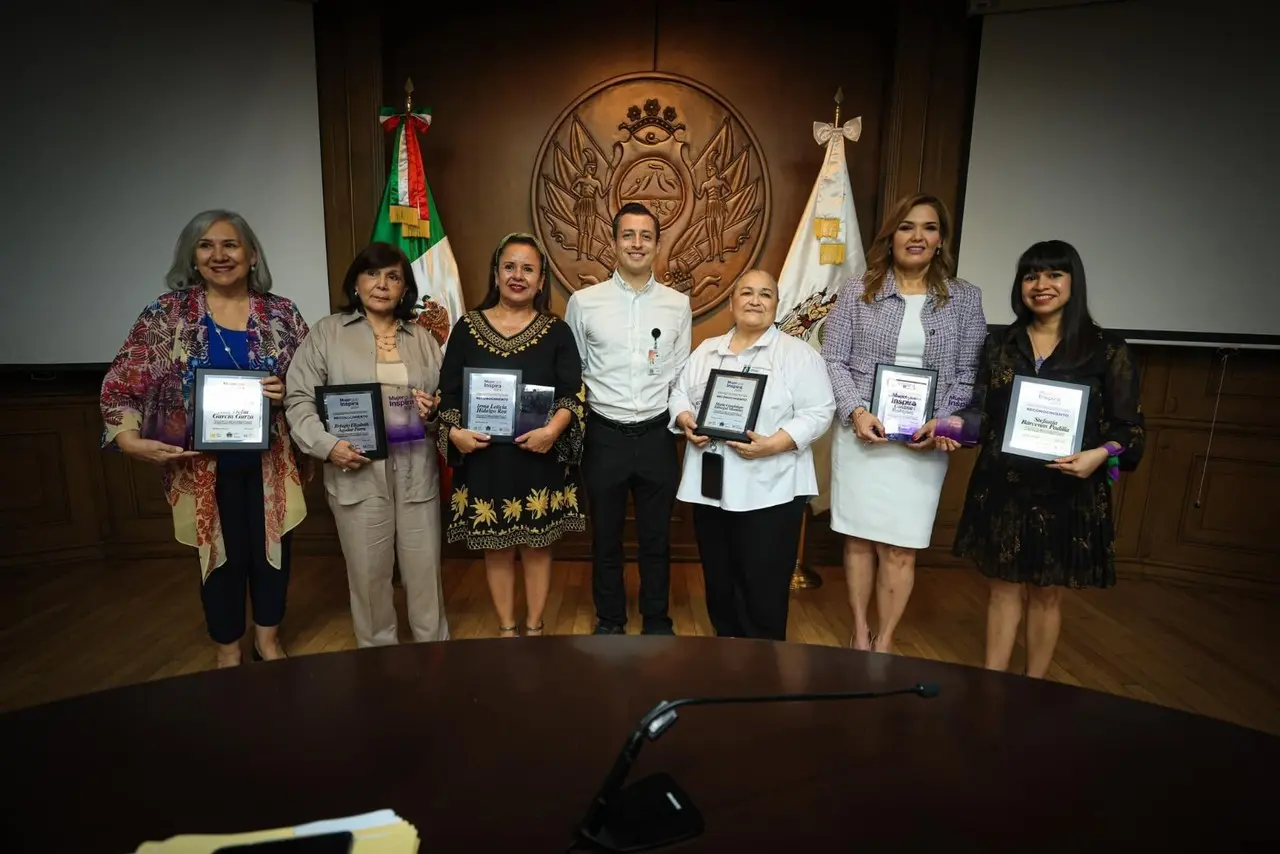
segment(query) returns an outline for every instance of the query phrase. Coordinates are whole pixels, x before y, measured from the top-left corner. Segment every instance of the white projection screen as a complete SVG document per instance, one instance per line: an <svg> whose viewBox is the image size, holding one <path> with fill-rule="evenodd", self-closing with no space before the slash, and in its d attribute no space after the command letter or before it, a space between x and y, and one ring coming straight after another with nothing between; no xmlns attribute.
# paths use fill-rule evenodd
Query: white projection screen
<svg viewBox="0 0 1280 854"><path fill-rule="evenodd" d="M1077 247L1086 269L1091 311L1098 322L1136 342L1210 346L1280 347L1280 244L1276 239L1280 192L1280 76L1274 43L1280 10L1272 3L1210 3L1203 0L1124 0L984 16L959 257L959 274L981 288L989 324L1011 321L1010 293L1017 257L1036 240L1062 239Z"/></svg>
<svg viewBox="0 0 1280 854"><path fill-rule="evenodd" d="M4 226L0 231L6 301L0 333L0 366L99 366L111 361L141 310L162 292L178 233L194 214L223 207L242 214L261 239L274 281L273 292L293 299L310 324L329 312L312 5L291 0L8 0L0 11L0 79L5 80L4 131L0 136L0 180L4 189Z"/></svg>

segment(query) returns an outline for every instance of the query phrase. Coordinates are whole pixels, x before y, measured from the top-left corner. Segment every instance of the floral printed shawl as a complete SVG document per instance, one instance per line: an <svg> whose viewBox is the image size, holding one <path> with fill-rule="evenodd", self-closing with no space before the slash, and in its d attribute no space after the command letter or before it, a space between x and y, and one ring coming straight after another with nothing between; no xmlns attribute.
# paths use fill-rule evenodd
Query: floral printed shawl
<svg viewBox="0 0 1280 854"><path fill-rule="evenodd" d="M113 448L116 435L129 430L139 430L141 436L187 449L192 448L195 371L210 362L204 288L165 293L143 310L106 374L101 390L101 410L104 421L103 447ZM165 465L163 476L164 488L173 512L176 540L198 549L203 579L226 558L215 493L217 457L210 453ZM307 514L300 475L282 407L272 407L270 448L262 454L267 555L272 566L280 568L282 534L296 527ZM284 297L251 292L247 335L250 367L284 377L297 348L309 329L293 303Z"/></svg>

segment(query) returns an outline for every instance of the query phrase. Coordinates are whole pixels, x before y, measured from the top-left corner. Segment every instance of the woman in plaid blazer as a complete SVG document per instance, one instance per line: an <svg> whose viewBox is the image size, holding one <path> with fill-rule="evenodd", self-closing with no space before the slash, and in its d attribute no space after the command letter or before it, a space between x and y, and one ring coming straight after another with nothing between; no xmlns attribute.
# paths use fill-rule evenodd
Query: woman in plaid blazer
<svg viewBox="0 0 1280 854"><path fill-rule="evenodd" d="M919 194L901 199L887 215L867 253L867 272L842 286L836 306L826 320L822 350L837 403L832 455L832 530L845 535L844 562L854 619L853 648L888 653L913 586L916 551L929 545L950 451L959 446L951 439L933 436L937 420L969 404L986 327L979 288L954 276L955 262L950 250L951 220L946 206L936 197ZM933 378L932 406L916 428L895 437L873 410L877 364L927 370ZM876 595L878 634L870 631L867 614L873 589Z"/></svg>

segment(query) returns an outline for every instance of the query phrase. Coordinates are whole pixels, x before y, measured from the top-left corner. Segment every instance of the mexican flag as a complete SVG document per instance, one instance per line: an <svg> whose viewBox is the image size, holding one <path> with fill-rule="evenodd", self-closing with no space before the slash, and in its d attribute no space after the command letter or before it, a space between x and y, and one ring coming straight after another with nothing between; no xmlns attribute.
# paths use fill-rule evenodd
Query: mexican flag
<svg viewBox="0 0 1280 854"><path fill-rule="evenodd" d="M380 121L385 130L395 134L390 172L373 231L372 240L397 245L409 259L419 292L419 300L415 308L416 321L433 332L442 347L446 346L450 329L466 310L457 265L426 179L418 136L428 130L431 122L430 112L410 109L382 108Z"/></svg>

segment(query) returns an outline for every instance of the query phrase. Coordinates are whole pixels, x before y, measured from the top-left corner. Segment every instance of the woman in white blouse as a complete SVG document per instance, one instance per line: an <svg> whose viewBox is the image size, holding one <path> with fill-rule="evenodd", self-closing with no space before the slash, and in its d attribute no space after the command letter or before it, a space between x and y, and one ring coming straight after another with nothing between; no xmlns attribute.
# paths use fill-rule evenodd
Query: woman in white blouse
<svg viewBox="0 0 1280 854"><path fill-rule="evenodd" d="M730 298L734 327L728 333L704 341L691 356L673 388L669 406L674 428L688 439L678 499L692 505L694 526L703 568L708 614L718 636L786 640L790 588L804 508L809 498L817 494L817 481L810 444L825 433L833 420L835 401L823 359L807 342L782 333L775 326L778 298L776 281L766 272L752 269L737 280ZM764 375L766 383L750 443L716 440L696 434L697 417L712 370Z"/></svg>

